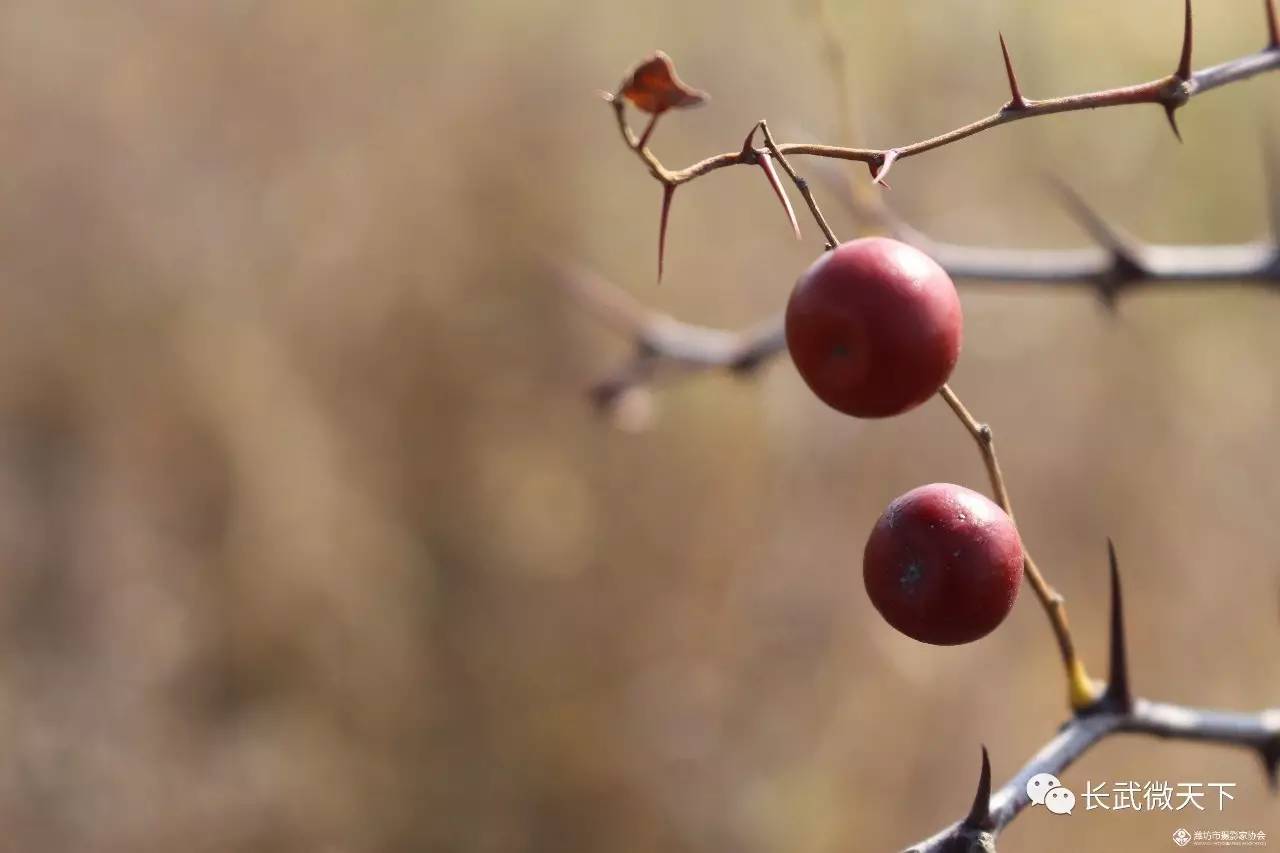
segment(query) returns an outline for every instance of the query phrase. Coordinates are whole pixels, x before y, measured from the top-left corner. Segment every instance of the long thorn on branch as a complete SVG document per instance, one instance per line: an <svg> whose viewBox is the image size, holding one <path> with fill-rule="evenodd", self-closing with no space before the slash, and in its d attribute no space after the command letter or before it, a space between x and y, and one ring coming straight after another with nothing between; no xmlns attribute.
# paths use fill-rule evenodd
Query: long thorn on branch
<svg viewBox="0 0 1280 853"><path fill-rule="evenodd" d="M957 850L994 850L995 837L1031 804L1026 785L1037 774L1048 773L1057 776L1103 739L1121 733L1140 734L1165 739L1191 741L1248 749L1259 755L1273 787L1280 754L1280 709L1268 709L1255 714L1194 708L1130 698L1124 703L1110 703L1105 696L1095 706L1077 711L1058 731L1006 784L990 795L986 822L980 827L973 822L976 802L968 816L907 849L907 853L950 853ZM1125 668L1116 666L1115 654L1124 655L1123 640L1117 645L1116 637L1123 638L1123 617L1119 602L1119 573L1112 546L1109 550L1113 599L1112 648L1112 685L1119 683Z"/></svg>
<svg viewBox="0 0 1280 853"><path fill-rule="evenodd" d="M1133 704L1129 675L1122 593L1118 565L1114 543L1108 538L1108 551L1111 591L1111 608L1108 681L1103 695L1098 702L1099 707L1122 712L1131 711Z"/></svg>
<svg viewBox="0 0 1280 853"><path fill-rule="evenodd" d="M778 162L793 182L805 200L815 221L825 237L827 250L834 249L839 242L818 205L808 181L799 175L779 149L770 132L766 121L761 120L757 125L763 137L767 150Z"/></svg>
<svg viewBox="0 0 1280 853"><path fill-rule="evenodd" d="M999 40L1011 93L1011 100L1001 109L1005 111L1026 110L1028 103L1021 92L1003 33L999 33Z"/></svg>
<svg viewBox="0 0 1280 853"><path fill-rule="evenodd" d="M896 152L896 159L903 160L940 148L1002 125L1026 119L1060 113L1141 104L1157 105L1164 109L1175 131L1174 112L1194 97L1216 88L1280 68L1280 46L1276 40L1275 0L1265 0L1269 33L1268 46L1262 50L1199 70L1191 70L1192 33L1190 4L1188 0L1184 12L1184 34L1177 67L1173 74L1142 83L1059 97L1033 100L1024 97L1011 74L1012 63L1006 64L1014 99L989 116L940 134L908 144L883 148L858 148L806 143L782 143L770 147L776 156L804 155L862 162L878 169L890 151ZM647 147L637 146L637 139L627 123L622 98L610 96L610 100L625 141L640 157L654 177L665 183L681 184L722 168L753 163L748 154L741 150L714 155L681 169L669 169L660 162ZM1011 108L1020 98L1023 108Z"/></svg>
<svg viewBox="0 0 1280 853"><path fill-rule="evenodd" d="M766 150L756 151L758 161L770 185L779 201L783 206L790 225L797 240L802 239L800 228L793 207L772 163L772 155Z"/></svg>

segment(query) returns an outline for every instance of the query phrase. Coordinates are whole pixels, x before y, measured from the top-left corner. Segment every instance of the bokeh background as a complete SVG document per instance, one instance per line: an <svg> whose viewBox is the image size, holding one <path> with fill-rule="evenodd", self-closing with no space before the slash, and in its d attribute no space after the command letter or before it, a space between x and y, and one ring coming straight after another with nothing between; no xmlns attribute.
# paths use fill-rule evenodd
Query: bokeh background
<svg viewBox="0 0 1280 853"><path fill-rule="evenodd" d="M937 402L887 422L853 422L821 407L781 358L749 380L709 374L659 388L650 429L630 433L593 414L583 392L630 350L563 293L547 257L584 264L652 307L687 320L738 328L776 311L821 244L811 222L796 244L758 172L727 169L685 188L675 199L664 284L654 284L658 187L623 147L598 92L659 46L713 102L663 122L653 146L673 166L734 147L761 116L785 139L890 145L985 115L1006 98L995 32L1003 29L1031 97L1147 80L1173 68L1182 24L1178 1L832 3L832 24L846 50L858 139L838 139L838 104L812 2L215 2L4 0L0 21L0 849L18 851L829 851L898 849L961 815L971 801L983 742L1001 782L1054 731L1066 709L1052 638L1030 594L990 638L961 648L927 648L889 630L862 593L859 555L869 527L890 498L925 481L986 485L971 441ZM966 349L953 385L996 431L1025 539L1068 600L1078 641L1099 675L1105 651L1105 537L1115 538L1125 573L1136 689L1153 698L1248 711L1278 704L1280 297L1254 288L1192 287L1135 293L1109 315L1087 291L965 285ZM1277 114L1280 79L1263 78L1197 98L1181 115L1181 147L1154 106L1054 117L1000 129L898 166L893 206L938 239L1024 247L1085 243L1042 179L1061 176L1119 225L1154 241L1255 240L1268 228L1261 136ZM1256 757L1226 749L1115 738L1087 755L1063 781L1237 782L1224 813L1024 815L1002 836L1002 850L1168 850L1174 828L1280 830ZM1198 8L1197 66L1256 50L1264 41L1261 1L1209 0ZM820 185L840 235L856 233L834 190Z"/></svg>

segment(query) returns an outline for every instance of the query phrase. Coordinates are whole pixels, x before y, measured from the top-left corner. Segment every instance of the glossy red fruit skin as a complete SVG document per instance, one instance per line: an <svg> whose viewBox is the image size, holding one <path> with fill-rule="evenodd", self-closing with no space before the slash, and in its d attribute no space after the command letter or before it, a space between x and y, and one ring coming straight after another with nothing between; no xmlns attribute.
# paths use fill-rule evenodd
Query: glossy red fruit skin
<svg viewBox="0 0 1280 853"><path fill-rule="evenodd" d="M925 402L948 380L960 354L963 321L959 299L948 273L926 254L906 244L888 238L874 237L847 242L824 254L798 279L788 302L785 319L786 340L793 362L810 389L829 406L843 413L862 418L878 418L899 414Z"/></svg>
<svg viewBox="0 0 1280 853"><path fill-rule="evenodd" d="M1023 574L1023 548L1015 524L999 506L981 494L957 485L938 483L915 488L891 502L870 533L864 554L864 582L872 603L890 625L916 640L937 645L955 645L971 642L988 634L1004 620L1016 600Z"/></svg>

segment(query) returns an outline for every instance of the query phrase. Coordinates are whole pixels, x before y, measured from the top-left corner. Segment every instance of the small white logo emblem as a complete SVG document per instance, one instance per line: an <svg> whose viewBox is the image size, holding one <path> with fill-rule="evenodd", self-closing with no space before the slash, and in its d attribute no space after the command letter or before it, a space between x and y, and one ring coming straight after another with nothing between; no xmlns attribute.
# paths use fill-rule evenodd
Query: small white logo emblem
<svg viewBox="0 0 1280 853"><path fill-rule="evenodd" d="M1071 814L1076 804L1076 798L1074 793L1063 786L1058 778L1048 773L1040 773L1028 780L1026 787L1027 794L1033 805L1044 805L1050 813L1061 815Z"/></svg>

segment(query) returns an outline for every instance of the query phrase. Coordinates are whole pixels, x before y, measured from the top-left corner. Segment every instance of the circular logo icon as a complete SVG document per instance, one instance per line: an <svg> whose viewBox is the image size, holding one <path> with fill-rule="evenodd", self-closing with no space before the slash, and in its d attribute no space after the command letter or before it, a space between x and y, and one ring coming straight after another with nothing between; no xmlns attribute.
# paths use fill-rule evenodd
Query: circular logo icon
<svg viewBox="0 0 1280 853"><path fill-rule="evenodd" d="M1184 828L1179 828L1174 832L1172 837L1175 844L1180 847L1185 847L1191 842L1192 838L1191 834Z"/></svg>

